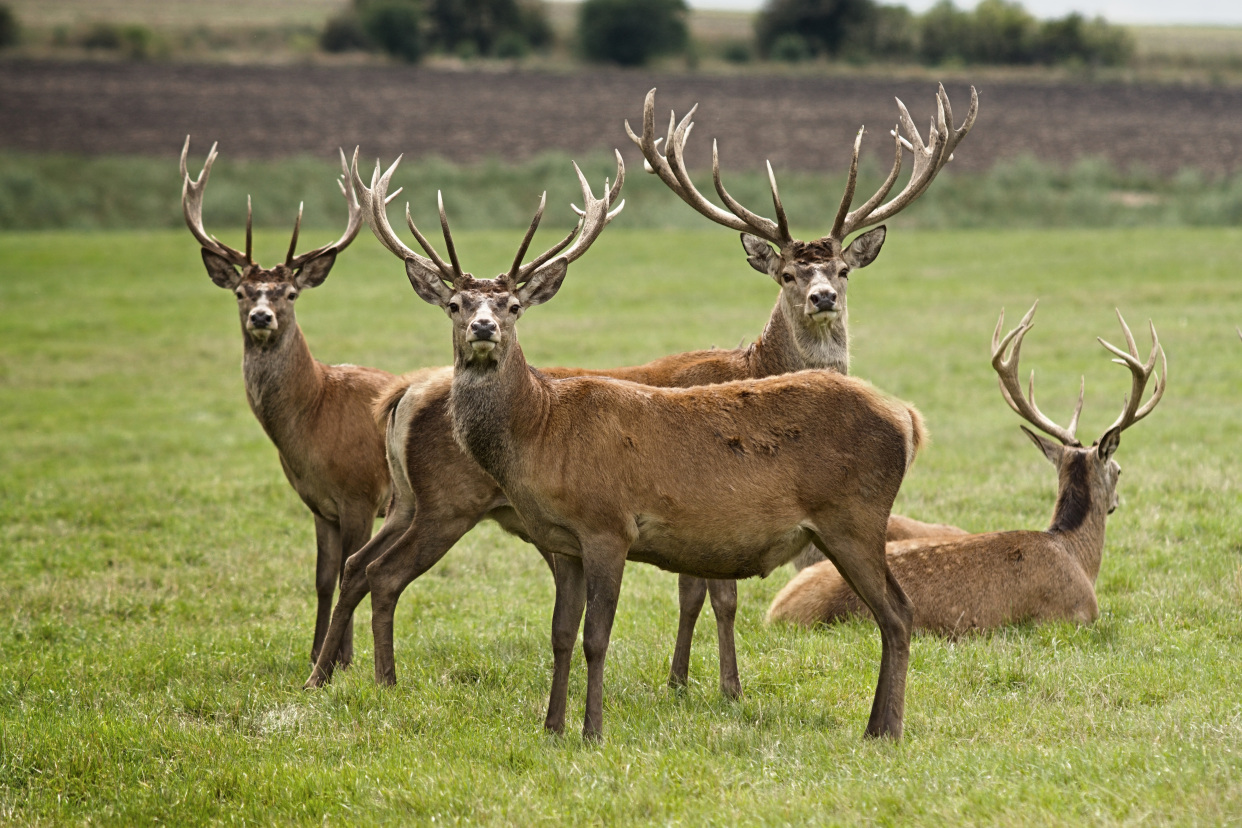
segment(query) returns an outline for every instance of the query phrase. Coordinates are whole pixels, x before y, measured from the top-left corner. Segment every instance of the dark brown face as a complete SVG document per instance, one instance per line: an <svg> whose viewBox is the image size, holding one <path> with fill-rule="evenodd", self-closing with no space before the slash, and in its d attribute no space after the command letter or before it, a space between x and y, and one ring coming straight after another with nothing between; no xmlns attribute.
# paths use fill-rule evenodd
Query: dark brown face
<svg viewBox="0 0 1242 828"><path fill-rule="evenodd" d="M514 340L514 326L524 309L521 303L505 282L498 280L478 280L470 278L466 286L454 292L443 307L454 325L454 351L468 362L483 364L497 361L507 343Z"/></svg>

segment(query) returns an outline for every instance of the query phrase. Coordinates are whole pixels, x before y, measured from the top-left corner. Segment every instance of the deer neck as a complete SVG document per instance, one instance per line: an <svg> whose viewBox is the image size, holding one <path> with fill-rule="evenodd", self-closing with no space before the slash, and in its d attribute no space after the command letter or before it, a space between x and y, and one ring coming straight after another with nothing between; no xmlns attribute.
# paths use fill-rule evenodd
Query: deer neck
<svg viewBox="0 0 1242 828"><path fill-rule="evenodd" d="M272 339L262 342L244 333L243 372L247 399L252 411L270 438L280 447L295 432L300 415L319 400L324 386L323 367L314 359L299 327L295 323Z"/></svg>
<svg viewBox="0 0 1242 828"><path fill-rule="evenodd" d="M1109 504L1108 498L1093 490L1088 457L1080 454L1067 459L1059 474L1059 489L1053 519L1048 532L1059 540L1070 555L1076 560L1093 584L1100 569Z"/></svg>
<svg viewBox="0 0 1242 828"><path fill-rule="evenodd" d="M542 376L527 364L520 346L514 340L493 363L481 363L460 353L456 354L450 402L454 436L459 445L503 487L507 483L515 458L515 439L538 433L547 411L547 394Z"/></svg>
<svg viewBox="0 0 1242 828"><path fill-rule="evenodd" d="M781 297L778 301L763 332L752 348L751 357L754 376L758 377L782 374L805 369L828 369L844 374L849 374L849 351L847 310L843 309L838 317L830 323L819 324L808 321L800 311L791 311Z"/></svg>

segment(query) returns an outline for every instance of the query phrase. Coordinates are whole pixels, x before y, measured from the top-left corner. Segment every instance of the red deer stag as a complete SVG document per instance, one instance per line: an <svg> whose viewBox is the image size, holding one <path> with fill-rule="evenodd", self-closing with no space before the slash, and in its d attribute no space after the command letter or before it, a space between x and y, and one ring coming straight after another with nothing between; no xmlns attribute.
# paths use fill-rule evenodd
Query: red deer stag
<svg viewBox="0 0 1242 828"><path fill-rule="evenodd" d="M382 430L376 427L371 411L374 398L395 377L380 370L349 365L330 366L315 360L296 321L294 303L300 292L322 284L339 254L354 240L362 224L361 206L343 179L340 183L349 210L348 225L338 241L295 256L301 218L300 208L285 261L267 270L252 258L252 227L248 210L245 253L227 246L203 229L202 198L217 152L214 144L197 179L191 179L187 169L188 136L179 162L183 179L183 211L188 228L202 246L202 260L213 283L234 293L237 299L244 342L243 372L247 403L275 446L288 481L314 516L317 550L315 578L318 606L311 656L312 664L322 656L344 666L352 659L352 624L344 629L330 651L321 652L330 617L334 590L345 560L364 545L371 536L374 519L390 494ZM348 172L343 152L340 159L347 178Z"/></svg>
<svg viewBox="0 0 1242 828"><path fill-rule="evenodd" d="M950 635L1028 621L1069 620L1083 625L1094 621L1098 614L1094 585L1100 566L1105 537L1106 518L1116 508L1119 467L1113 458L1122 431L1148 415L1164 394L1168 364L1151 325L1152 349L1146 363L1141 362L1134 338L1118 312L1129 353L1099 339L1132 373L1132 388L1121 415L1094 445L1084 448L1075 436L1082 395L1067 429L1057 425L1040 412L1033 399L1033 371L1027 398L1023 397L1018 371L1019 350L1035 312L1034 306L1015 330L1000 340L1003 312L994 334L992 363L999 376L1002 394L1010 407L1035 427L1054 437L1054 441L1022 429L1058 469L1058 495L1051 525L1047 531L1014 531L977 534L958 539L889 543L889 563L913 603L915 628ZM768 621L784 621L809 626L868 613L830 562L803 569L775 598L768 612ZM1139 407L1159 354L1161 367L1151 399ZM1012 342L1011 356L1004 355Z"/></svg>
<svg viewBox="0 0 1242 828"><path fill-rule="evenodd" d="M863 381L827 371L805 371L777 377L667 390L603 377L552 378L527 366L514 327L525 309L549 301L559 289L570 263L582 255L608 223L611 193L597 200L579 171L584 201L578 237L566 250L564 241L526 264L521 264L542 213L542 203L509 271L493 279L477 279L461 270L442 208L441 219L450 266L409 222L427 256L405 256L406 272L419 297L445 310L453 324L454 369L447 406L457 442L499 485L533 543L552 555L559 575L553 637L576 634L585 595L584 649L589 673L583 736L597 739L602 733L603 667L627 558L705 578L730 579L768 574L813 540L841 568L878 618L884 650L867 735L901 737L911 618L910 605L887 567L884 546L887 518L898 488L925 435L917 410L883 395ZM546 727L563 730L569 659L556 659ZM366 570L377 597L388 577L382 557ZM368 199L378 230L385 200L380 191Z"/></svg>
<svg viewBox="0 0 1242 828"><path fill-rule="evenodd" d="M495 483L448 439L431 440L430 434L449 434L447 402L451 375L446 369L439 377L401 378L378 405L379 420L388 425L389 456L396 488L388 521L369 545L347 564L335 617L344 625L372 585L364 575L365 567L382 557L407 561L400 575L390 563L385 595L372 596L377 682L395 682L395 662L392 650L392 613L402 590L435 562L471 527L485 516L494 518L509 531L524 536ZM848 343L845 326L845 294L850 269L864 267L876 258L886 231L880 226L843 247L844 235L872 223L859 210L849 214L858 150L856 143L849 189L843 199L836 234L809 245L794 241L782 246L789 270L772 276L782 290L766 327L754 345L734 350L715 349L670 355L642 366L598 371L559 368L543 369L548 376L604 375L662 387L679 387L761 377L809 368L848 371ZM686 684L693 630L706 593L710 593L717 624L721 690L730 697L741 694L734 644L736 586L731 582L682 577L679 586L681 620L668 682L675 687ZM899 196L876 210L900 173L900 155L885 189L869 201L869 215L891 216L922 193L971 127L978 109L973 88L971 107L963 126L955 129L944 88L938 91L938 115L925 145L901 103L897 101L910 138L899 143L915 153L915 172ZM742 236L747 248L772 250L762 239L778 244L787 223L773 179L772 186L779 222L760 217L737 204L735 219L751 229ZM391 200L387 190L397 163L381 176L372 175L373 194L354 173L354 186L364 204L381 205ZM387 248L402 259L421 258L397 239L382 208L375 210L373 228ZM888 526L891 538L955 531L950 527L893 516ZM643 144L651 146L656 169L668 166L654 148L654 89L646 95ZM692 125L686 118L668 144L682 176L681 151ZM568 639L552 641L557 658L570 658L577 627ZM319 664L307 685L321 684L330 676L331 664ZM618 178L609 201L614 200L625 170L618 155ZM447 496L444 481L451 479L454 496ZM671 167L667 181L678 179ZM681 184L675 190L686 199Z"/></svg>

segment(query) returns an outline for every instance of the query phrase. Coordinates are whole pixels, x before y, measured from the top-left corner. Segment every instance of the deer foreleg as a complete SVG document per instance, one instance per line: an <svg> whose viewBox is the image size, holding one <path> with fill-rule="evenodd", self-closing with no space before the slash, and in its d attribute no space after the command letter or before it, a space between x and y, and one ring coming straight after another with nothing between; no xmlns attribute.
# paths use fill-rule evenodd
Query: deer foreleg
<svg viewBox="0 0 1242 828"><path fill-rule="evenodd" d="M573 650L581 623L586 596L582 559L544 553L540 550L553 570L555 585L555 600L552 621L551 641L554 658L554 668L545 726L546 730L557 733L563 732L566 713L568 683Z"/></svg>
<svg viewBox="0 0 1242 828"><path fill-rule="evenodd" d="M679 619L677 638L670 668L668 683L670 687L684 687L688 681L688 670L694 630L707 593L707 581L699 577L681 574L678 579Z"/></svg>
<svg viewBox="0 0 1242 828"><path fill-rule="evenodd" d="M737 582L733 580L721 580L711 579L706 581L717 626L720 681L721 693L734 700L742 695L736 655L735 640L735 619L737 604Z"/></svg>
<svg viewBox="0 0 1242 828"><path fill-rule="evenodd" d="M604 665L619 596L627 549L626 543L621 539L605 538L590 544L583 544L583 565L586 587L586 607L583 642L588 675L583 737L594 740L602 738L602 704L604 681Z"/></svg>
<svg viewBox="0 0 1242 828"><path fill-rule="evenodd" d="M317 598L317 614L311 654L312 665L318 661L327 632L331 616L333 599L338 579L342 559L341 554L341 535L338 524L325 518L314 515L317 551L315 583Z"/></svg>

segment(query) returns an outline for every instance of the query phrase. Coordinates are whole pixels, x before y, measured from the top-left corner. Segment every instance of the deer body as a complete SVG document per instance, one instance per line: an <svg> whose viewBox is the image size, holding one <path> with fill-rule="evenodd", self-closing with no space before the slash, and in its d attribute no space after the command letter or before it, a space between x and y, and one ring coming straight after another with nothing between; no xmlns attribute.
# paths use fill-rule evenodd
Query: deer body
<svg viewBox="0 0 1242 828"><path fill-rule="evenodd" d="M349 365L326 365L315 360L295 317L294 303L302 291L322 284L338 255L354 238L361 224L360 206L345 192L351 218L343 237L331 244L295 257L300 215L285 263L263 269L251 256L251 230L248 222L246 252L233 250L205 232L202 222L202 197L216 153L214 145L197 180L190 178L186 166L189 138L182 153L183 207L187 224L202 246L202 258L209 276L217 286L231 291L237 299L244 345L243 374L247 402L277 451L287 480L315 517L317 554L316 570L317 618L311 654L312 663L320 657L331 617L332 599L345 560L368 542L376 516L390 496L383 432L372 419L373 398L395 379L391 374L375 369ZM352 658L352 628L351 624L343 629L323 657L346 666Z"/></svg>
<svg viewBox="0 0 1242 828"><path fill-rule="evenodd" d="M1163 394L1167 366L1159 377L1152 399L1140 409L1144 388L1161 351L1152 328L1153 349L1146 365L1139 363L1134 341L1123 321L1122 326L1130 349L1128 353L1104 343L1134 374L1135 379L1125 412L1098 442L1083 448L1074 436L1078 410L1068 428L1061 428L1041 414L1030 399L1022 399L1016 376L1018 353L1035 308L999 346L994 336L994 363L1002 379L1002 393L1013 408L1038 427L1058 438L1054 441L1022 428L1058 471L1058 495L1052 521L1047 531L1005 531L935 539L919 538L888 543L889 566L905 588L914 609L914 628L947 636L1030 621L1064 620L1085 625L1099 617L1094 585L1101 565L1107 516L1117 507L1116 486L1121 471L1113 457L1122 430L1148 414ZM822 562L802 570L775 598L768 611L768 620L814 626L868 613L830 562ZM1016 338L1013 357L1005 362L1005 347Z"/></svg>

